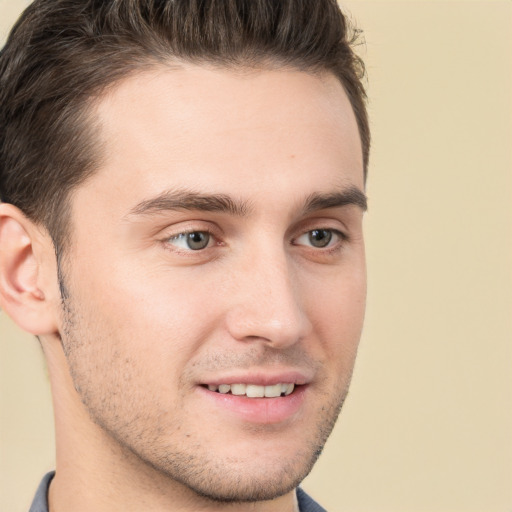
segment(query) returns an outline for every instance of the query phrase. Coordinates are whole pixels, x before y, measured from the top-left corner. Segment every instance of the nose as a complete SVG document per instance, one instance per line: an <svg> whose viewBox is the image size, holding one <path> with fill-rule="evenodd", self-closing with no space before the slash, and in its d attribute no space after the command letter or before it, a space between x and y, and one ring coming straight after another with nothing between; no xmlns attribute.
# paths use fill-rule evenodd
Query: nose
<svg viewBox="0 0 512 512"><path fill-rule="evenodd" d="M277 349L283 349L296 343L308 335L312 329L312 324L305 310L301 298L302 287L291 263L287 261L286 255L276 251L276 255L266 254L253 257L243 265L244 268L231 274L239 276L234 283L231 305L227 314L227 328L233 338L240 341L260 340L267 345Z"/></svg>

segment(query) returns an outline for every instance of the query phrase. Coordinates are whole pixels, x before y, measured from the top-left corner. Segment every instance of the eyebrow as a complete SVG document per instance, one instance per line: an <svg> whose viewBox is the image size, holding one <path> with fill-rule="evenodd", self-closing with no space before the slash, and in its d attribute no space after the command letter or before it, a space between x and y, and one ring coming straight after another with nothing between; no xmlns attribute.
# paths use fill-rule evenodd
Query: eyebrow
<svg viewBox="0 0 512 512"><path fill-rule="evenodd" d="M177 190L173 191L167 191L153 198L141 202L131 209L128 215L149 215L170 210L192 210L228 213L235 216L244 216L248 213L250 209L247 202L236 200L229 196L224 194L203 194L188 190Z"/></svg>
<svg viewBox="0 0 512 512"><path fill-rule="evenodd" d="M176 190L164 192L151 199L143 200L130 210L127 216L142 216L151 215L167 211L180 210L191 210L226 213L236 216L243 217L250 213L251 207L247 201L237 200L226 194L205 194L187 190ZM353 185L342 191L324 194L320 193L312 193L306 200L302 209L305 215L320 210L354 205L365 211L367 210L367 199L364 193L358 188Z"/></svg>
<svg viewBox="0 0 512 512"><path fill-rule="evenodd" d="M304 206L304 213L311 213L315 211L326 209L335 208L353 205L358 207L363 211L367 211L367 197L360 189L354 186L351 186L341 191L327 194L315 193L311 194L307 199Z"/></svg>

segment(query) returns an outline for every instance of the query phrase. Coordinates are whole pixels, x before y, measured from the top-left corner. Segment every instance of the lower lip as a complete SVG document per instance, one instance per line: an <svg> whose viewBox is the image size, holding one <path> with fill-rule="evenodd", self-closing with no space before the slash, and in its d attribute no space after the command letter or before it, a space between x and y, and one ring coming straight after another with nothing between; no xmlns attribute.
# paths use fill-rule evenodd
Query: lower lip
<svg viewBox="0 0 512 512"><path fill-rule="evenodd" d="M302 385L295 388L294 392L291 395L272 398L251 398L229 394L224 394L208 390L207 388L200 386L197 388L203 397L210 401L217 407L225 410L236 415L245 421L253 423L266 424L273 424L283 422L292 418L299 413L304 401L307 385Z"/></svg>

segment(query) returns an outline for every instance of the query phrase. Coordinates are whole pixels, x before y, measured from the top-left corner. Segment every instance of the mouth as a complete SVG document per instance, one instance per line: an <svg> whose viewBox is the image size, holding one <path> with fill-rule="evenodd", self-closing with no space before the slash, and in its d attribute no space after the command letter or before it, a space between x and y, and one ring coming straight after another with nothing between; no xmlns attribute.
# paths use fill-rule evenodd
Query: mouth
<svg viewBox="0 0 512 512"><path fill-rule="evenodd" d="M203 385L210 391L222 394L229 394L237 396L244 396L248 398L275 398L288 396L294 392L296 384L292 383L279 383L272 385L262 385L238 383L236 384Z"/></svg>
<svg viewBox="0 0 512 512"><path fill-rule="evenodd" d="M239 422L257 424L275 424L288 425L302 416L312 399L308 398L314 395L310 388L314 376L306 370L281 368L270 371L254 369L245 372L235 371L208 377L197 385L196 389L201 400L205 400L199 408L212 406L217 413L227 414L228 421Z"/></svg>
<svg viewBox="0 0 512 512"><path fill-rule="evenodd" d="M238 383L201 384L196 388L200 396L213 406L217 412L224 411L231 417L237 418L245 423L262 424L284 424L298 417L303 407L309 387L307 383L283 382L268 384Z"/></svg>

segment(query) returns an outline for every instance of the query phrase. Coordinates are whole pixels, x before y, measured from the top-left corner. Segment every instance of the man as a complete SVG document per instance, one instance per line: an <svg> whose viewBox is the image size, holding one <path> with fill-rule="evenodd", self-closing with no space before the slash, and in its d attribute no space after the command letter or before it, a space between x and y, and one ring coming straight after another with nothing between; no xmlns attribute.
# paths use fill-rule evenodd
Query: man
<svg viewBox="0 0 512 512"><path fill-rule="evenodd" d="M31 511L263 511L324 510L296 487L310 471L334 425L348 389L363 321L366 287L362 219L366 204L364 187L369 148L369 132L361 80L362 66L351 50L349 28L334 1L263 0L189 1L122 0L88 1L37 0L23 13L0 56L0 194L0 305L23 328L39 338L47 361L54 400L57 454L57 470L43 479Z"/></svg>

